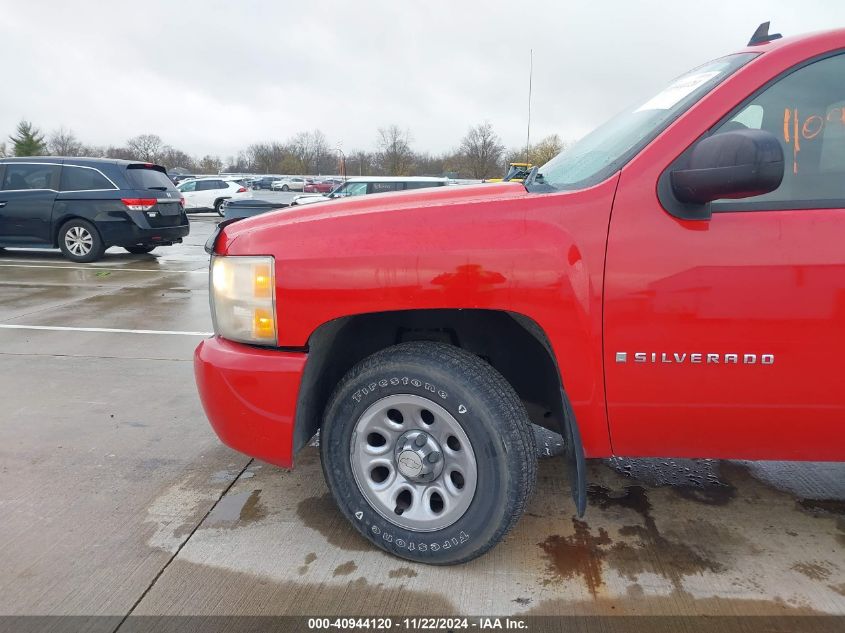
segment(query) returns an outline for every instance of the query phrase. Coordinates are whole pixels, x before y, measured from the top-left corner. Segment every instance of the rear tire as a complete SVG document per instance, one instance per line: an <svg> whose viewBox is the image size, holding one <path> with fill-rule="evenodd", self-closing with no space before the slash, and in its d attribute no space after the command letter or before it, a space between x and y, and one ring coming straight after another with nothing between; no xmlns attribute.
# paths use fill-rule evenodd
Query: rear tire
<svg viewBox="0 0 845 633"><path fill-rule="evenodd" d="M220 199L214 202L214 210L217 214L217 215L222 217L223 215L223 204L225 203L225 199Z"/></svg>
<svg viewBox="0 0 845 633"><path fill-rule="evenodd" d="M370 356L350 370L337 386L326 408L320 443L323 471L330 491L343 514L361 534L384 551L408 560L441 565L463 563L479 556L494 546L516 524L535 485L537 461L533 433L525 408L510 384L492 367L474 355L450 345L428 342L413 342L393 346Z"/></svg>
<svg viewBox="0 0 845 633"><path fill-rule="evenodd" d="M153 251L157 247L154 245L146 245L144 246L135 246L125 247L125 250L133 254L147 254Z"/></svg>
<svg viewBox="0 0 845 633"><path fill-rule="evenodd" d="M101 258L105 250L102 239L94 225L85 220L77 218L68 221L60 228L58 236L58 244L64 256L69 260L80 263L87 263L95 261Z"/></svg>
<svg viewBox="0 0 845 633"><path fill-rule="evenodd" d="M288 185L284 185L281 187L281 191L286 192L290 191Z"/></svg>

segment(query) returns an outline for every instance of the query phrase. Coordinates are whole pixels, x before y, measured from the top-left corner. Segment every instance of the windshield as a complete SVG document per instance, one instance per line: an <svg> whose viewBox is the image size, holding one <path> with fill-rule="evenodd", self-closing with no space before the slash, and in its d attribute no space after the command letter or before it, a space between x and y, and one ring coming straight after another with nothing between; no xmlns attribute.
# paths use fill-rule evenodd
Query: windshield
<svg viewBox="0 0 845 633"><path fill-rule="evenodd" d="M657 95L638 107L621 113L595 130L542 166L530 190L576 189L594 185L605 179L620 168L667 126L728 76L755 57L756 53L741 53L716 60L699 67L679 77Z"/></svg>

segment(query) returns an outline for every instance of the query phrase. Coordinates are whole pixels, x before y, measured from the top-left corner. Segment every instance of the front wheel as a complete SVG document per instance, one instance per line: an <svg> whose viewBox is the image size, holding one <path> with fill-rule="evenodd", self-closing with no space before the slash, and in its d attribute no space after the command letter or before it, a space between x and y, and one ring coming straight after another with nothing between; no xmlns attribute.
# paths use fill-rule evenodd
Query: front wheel
<svg viewBox="0 0 845 633"><path fill-rule="evenodd" d="M289 189L288 185L284 185L281 187L281 191L285 192L289 191Z"/></svg>
<svg viewBox="0 0 845 633"><path fill-rule="evenodd" d="M479 358L454 346L416 341L395 346L372 355L353 368L338 385L326 409L320 444L324 476L338 506L354 527L379 548L402 558L432 564L454 564L471 560L493 547L517 522L532 491L536 476L536 454L533 436L525 408L510 384L493 368Z"/></svg>
<svg viewBox="0 0 845 633"><path fill-rule="evenodd" d="M104 245L98 231L90 222L77 218L67 222L61 227L58 237L58 244L64 256L71 261L83 263L93 262L101 258L105 250Z"/></svg>

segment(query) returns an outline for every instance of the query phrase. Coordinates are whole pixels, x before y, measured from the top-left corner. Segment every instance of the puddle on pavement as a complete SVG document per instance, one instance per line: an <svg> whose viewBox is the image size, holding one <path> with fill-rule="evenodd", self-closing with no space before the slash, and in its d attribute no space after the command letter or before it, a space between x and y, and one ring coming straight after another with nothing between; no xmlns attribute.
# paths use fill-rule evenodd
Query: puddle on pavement
<svg viewBox="0 0 845 633"><path fill-rule="evenodd" d="M354 561L350 560L336 567L333 571L333 577L349 575L353 573L358 569L357 565Z"/></svg>
<svg viewBox="0 0 845 633"><path fill-rule="evenodd" d="M348 522L338 509L330 494L327 493L323 495L304 499L297 506L297 515L305 525L321 534L326 540L330 544L346 551L355 551L366 552L375 550Z"/></svg>
<svg viewBox="0 0 845 633"><path fill-rule="evenodd" d="M800 508L805 511L816 517L824 517L832 515L840 517L836 519L836 528L839 533L835 536L837 541L842 547L845 547L845 518L841 518L845 516L845 500L825 499L801 499L796 501Z"/></svg>
<svg viewBox="0 0 845 633"><path fill-rule="evenodd" d="M212 510L204 523L204 527L212 527L231 526L236 523L244 524L258 521L266 516L266 510L260 500L261 489L225 495Z"/></svg>
<svg viewBox="0 0 845 633"><path fill-rule="evenodd" d="M837 515L845 517L845 500L827 499L800 499L798 503L801 508L814 513L823 513Z"/></svg>
<svg viewBox="0 0 845 633"><path fill-rule="evenodd" d="M298 574L301 576L306 574L309 570L310 565L317 560L317 556L315 552L310 552L305 556L304 560L304 564L298 568Z"/></svg>
<svg viewBox="0 0 845 633"><path fill-rule="evenodd" d="M533 599L521 592L507 599L493 585L468 579L465 591L453 591L448 595L435 591L420 591L405 584L386 586L363 578L347 579L342 577L332 582L279 581L241 571L209 566L178 559L140 604L136 613L140 615L160 613L168 609L185 611L188 598L192 604L212 605L216 613L253 616L268 615L375 616L441 616L445 614L486 612L492 615L538 616L647 615L676 616L660 622L635 619L598 621L588 625L585 621L572 620L573 630L598 630L622 633L648 630L701 632L718 630L724 633L736 631L830 631L834 628L816 628L806 619L800 628L782 626L784 616L826 615L807 606L791 605L777 599L763 600L736 598L694 598L688 595L643 596L641 592L617 598L600 597L588 600L573 600L560 597ZM758 616L760 627L749 627L749 621L741 616ZM717 616L721 618L680 619L691 614ZM186 585L195 588L189 595L181 590ZM563 623L556 623L554 630L567 630ZM769 616L772 620L769 626L759 616ZM826 617L826 625L835 624Z"/></svg>
<svg viewBox="0 0 845 633"><path fill-rule="evenodd" d="M225 483L233 481L237 478L240 472L240 480L249 479L255 476L255 473L249 470L246 470L241 473L240 469L235 470L231 469L223 470L213 473L210 478L211 483Z"/></svg>
<svg viewBox="0 0 845 633"><path fill-rule="evenodd" d="M646 489L641 486L627 486L619 493L602 486L592 484L588 489L589 503L602 511L618 508L634 512L640 517L642 523L622 525L619 529L620 536L632 539L613 542L604 528L599 528L595 535L587 522L573 519L574 533L570 536L552 535L539 545L548 560L544 585L580 576L594 598L603 584L604 564L629 580L634 581L643 573L652 573L666 578L678 593L683 590L682 581L686 576L708 572L720 572L725 568L688 544L668 538L661 533L652 514L652 508Z"/></svg>
<svg viewBox="0 0 845 633"><path fill-rule="evenodd" d="M301 529L286 551L291 564L284 573L266 565L262 577L283 583L291 580L297 598L284 608L301 612L300 598L308 603L312 584L298 582L327 578L345 591L344 608L378 590L395 596L398 588L481 585L478 574L514 574L515 583L493 589L460 591L461 600L474 608L492 600L504 610L530 609L532 613L558 614L575 613L780 613L787 615L813 613L813 608L833 613L844 613L845 559L836 547L845 540L845 502L834 500L802 499L761 481L742 463L707 460L619 460L590 463L589 509L586 518L572 520L564 491L568 488L558 458L541 460L538 495L530 502L528 513L496 553L465 566L438 569L435 577L427 566L402 563L379 565L374 575L370 556L357 555L357 551L382 556L345 519L328 493L297 498L296 513L302 523L318 534ZM254 491L227 496L209 516L206 524L238 525ZM320 471L314 448L300 458L300 473L287 482L298 495L303 481ZM271 495L291 492L265 484L264 503L274 507ZM651 473L646 482L633 478L639 472ZM264 511L257 493L252 507Z"/></svg>
<svg viewBox="0 0 845 633"><path fill-rule="evenodd" d="M611 545L611 541L605 529L599 528L597 535L593 535L587 523L577 519L573 519L574 534L570 536L552 535L539 544L548 562L546 578L541 583L546 586L567 579L580 576L593 596L597 596L599 587L603 585L602 566L608 550L601 546Z"/></svg>

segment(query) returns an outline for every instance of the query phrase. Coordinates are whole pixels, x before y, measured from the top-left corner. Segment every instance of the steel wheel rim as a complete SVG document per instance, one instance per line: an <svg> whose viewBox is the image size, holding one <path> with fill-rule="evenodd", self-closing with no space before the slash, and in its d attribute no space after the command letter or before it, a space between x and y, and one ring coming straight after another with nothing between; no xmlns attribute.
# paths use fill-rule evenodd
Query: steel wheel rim
<svg viewBox="0 0 845 633"><path fill-rule="evenodd" d="M468 437L454 416L433 400L411 394L395 394L381 399L369 407L356 422L350 448L351 469L358 488L373 509L389 522L412 531L427 532L442 529L452 525L466 513L475 495L478 473L476 458ZM439 460L431 455L440 452Z"/></svg>
<svg viewBox="0 0 845 633"><path fill-rule="evenodd" d="M88 230L81 226L73 226L66 232L64 240L67 248L71 253L77 256L83 256L89 254L93 247L93 236Z"/></svg>

